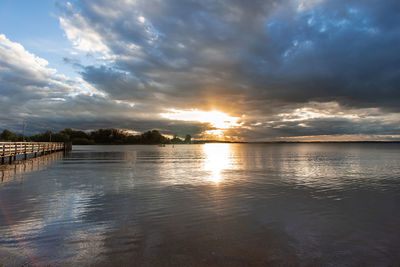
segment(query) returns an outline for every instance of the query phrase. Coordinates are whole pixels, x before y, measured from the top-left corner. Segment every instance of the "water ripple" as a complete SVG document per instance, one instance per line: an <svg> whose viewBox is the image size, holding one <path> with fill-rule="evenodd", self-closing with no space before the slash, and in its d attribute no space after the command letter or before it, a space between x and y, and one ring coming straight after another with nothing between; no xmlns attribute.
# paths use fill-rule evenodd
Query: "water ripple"
<svg viewBox="0 0 400 267"><path fill-rule="evenodd" d="M78 146L66 157L59 154L1 168L3 179L0 185L0 263L13 266L26 264L37 265L122 265L155 266L198 265L231 266L252 265L263 266L360 265L383 266L400 264L400 220L398 204L400 200L400 146L381 144L272 144L268 145L238 144L208 144L204 145L148 146Z"/></svg>

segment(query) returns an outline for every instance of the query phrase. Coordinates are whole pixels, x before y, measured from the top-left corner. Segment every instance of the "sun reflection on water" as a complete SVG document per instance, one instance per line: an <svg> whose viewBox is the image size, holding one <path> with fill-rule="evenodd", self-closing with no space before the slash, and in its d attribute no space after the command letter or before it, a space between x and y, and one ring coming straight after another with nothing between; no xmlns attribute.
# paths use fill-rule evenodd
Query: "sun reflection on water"
<svg viewBox="0 0 400 267"><path fill-rule="evenodd" d="M222 181L222 171L227 169L231 169L233 166L231 159L231 154L232 152L230 144L210 144L212 143L203 145L203 150L205 157L204 166L204 170L210 173L208 180L213 182L217 184Z"/></svg>

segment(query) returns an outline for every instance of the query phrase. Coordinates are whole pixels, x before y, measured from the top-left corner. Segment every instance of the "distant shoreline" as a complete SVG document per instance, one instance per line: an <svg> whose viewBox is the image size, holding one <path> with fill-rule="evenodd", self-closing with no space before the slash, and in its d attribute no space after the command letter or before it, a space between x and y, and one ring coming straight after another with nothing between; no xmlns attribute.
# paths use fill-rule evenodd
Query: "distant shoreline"
<svg viewBox="0 0 400 267"><path fill-rule="evenodd" d="M257 142L235 141L194 141L189 144L188 143L176 144L163 144L166 145L187 145L206 144L220 143L221 144L400 144L400 141L273 141ZM163 143L157 144L131 144L111 143L98 143L94 144L81 144L85 146L102 145L160 145Z"/></svg>
<svg viewBox="0 0 400 267"><path fill-rule="evenodd" d="M0 134L0 141L20 142L24 140L26 141L41 142L58 142L71 143L74 145L149 145L172 144L195 144L218 143L245 144L309 144L313 143L326 144L330 143L335 144L353 144L376 143L387 143L389 144L400 143L400 140L377 140L355 141L328 141L287 140L265 141L244 141L203 139L201 140L192 138L192 137L189 133L183 138L173 134L173 137L163 135L157 130L152 130L139 134L132 134L126 130L115 129L111 128L107 129L99 129L86 132L78 130L72 130L71 128L67 128L59 132L55 133L48 131L31 136L27 136L12 132L6 129Z"/></svg>

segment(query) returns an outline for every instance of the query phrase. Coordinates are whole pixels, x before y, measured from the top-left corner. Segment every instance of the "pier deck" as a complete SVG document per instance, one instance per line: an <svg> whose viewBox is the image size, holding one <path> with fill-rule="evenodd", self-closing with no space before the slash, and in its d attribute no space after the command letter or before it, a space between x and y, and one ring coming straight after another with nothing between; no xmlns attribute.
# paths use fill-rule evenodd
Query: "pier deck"
<svg viewBox="0 0 400 267"><path fill-rule="evenodd" d="M35 156L34 157L51 153L58 151L64 151L66 147L63 142L0 142L0 164L5 164L7 158L10 164L17 159L18 156L22 156L24 160L26 159L31 155Z"/></svg>

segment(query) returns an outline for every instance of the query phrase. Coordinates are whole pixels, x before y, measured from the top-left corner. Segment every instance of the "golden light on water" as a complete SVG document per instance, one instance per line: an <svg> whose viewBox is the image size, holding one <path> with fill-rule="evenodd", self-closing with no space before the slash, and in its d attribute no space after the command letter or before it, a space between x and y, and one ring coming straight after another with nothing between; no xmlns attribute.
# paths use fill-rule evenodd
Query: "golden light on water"
<svg viewBox="0 0 400 267"><path fill-rule="evenodd" d="M222 112L214 110L212 111L201 111L196 109L188 110L181 110L171 109L170 112L160 114L162 117L167 118L172 120L193 121L212 124L211 125L218 129L226 129L231 128L235 126L240 126L239 117L233 117L226 114Z"/></svg>
<svg viewBox="0 0 400 267"><path fill-rule="evenodd" d="M205 156L204 167L205 171L209 172L210 176L209 175L208 180L218 184L222 181L222 172L233 167L232 165L231 154L232 153L230 144L212 144L211 143L203 145L203 151Z"/></svg>

